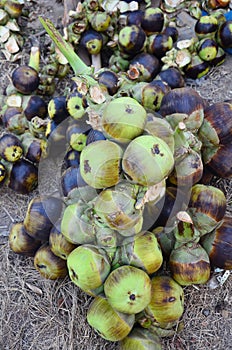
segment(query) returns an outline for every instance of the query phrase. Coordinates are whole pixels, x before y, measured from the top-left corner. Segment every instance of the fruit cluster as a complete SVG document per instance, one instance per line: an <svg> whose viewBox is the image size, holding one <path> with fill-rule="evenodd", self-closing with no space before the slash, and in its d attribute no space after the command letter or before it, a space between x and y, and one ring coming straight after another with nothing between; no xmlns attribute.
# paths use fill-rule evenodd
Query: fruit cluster
<svg viewBox="0 0 232 350"><path fill-rule="evenodd" d="M121 350L148 349L161 349L160 337L174 335L184 310L184 297L183 286L206 283L209 279L214 267L232 270L232 218L226 214L226 199L223 192L209 183L213 176L230 179L232 175L231 147L232 105L229 101L209 104L194 90L185 86L184 78L179 67L161 68L161 58L143 50L147 35L155 40L162 33L164 22L164 9L149 7L143 11L137 10L125 15L127 23L120 30L116 45L124 62L131 58L120 73L111 66L95 72L80 59L49 21L41 19L43 25L74 71L73 83L67 94L51 98L45 108L45 116L34 115L28 118L24 102L40 96L25 98L26 93L18 83L17 73L26 71L37 77L35 90L39 83L37 70L29 66L22 66L12 74L12 81L19 94L9 94L3 118L4 127L12 132L3 134L0 140L1 159L0 180L4 184L6 162L13 160L12 168L28 158L31 165L37 162L28 156L33 130L37 130L36 137L40 152L39 157L41 162L41 141L46 142L46 157L55 159L64 151L64 157L58 195L42 195L34 197L29 204L24 220L12 225L9 237L10 248L15 252L33 257L35 267L43 277L53 279L69 277L75 285L94 298L87 313L87 321L105 340L120 341ZM102 35L111 19L99 4L93 9L94 2L85 1L73 15L78 17L78 30L83 29L74 45L86 43L86 32L91 37L91 48L98 46L92 35L94 30ZM26 121L26 127L19 132L17 127L9 128L11 117L9 111L16 96L21 105L17 107ZM161 20L160 28L151 33L149 25L154 23L154 16ZM142 38L143 43L129 48L133 37ZM198 46L198 53L205 55L204 48ZM9 183L17 183L17 172ZM140 25L133 23L139 17L141 21ZM138 56L142 61L133 61Z"/></svg>

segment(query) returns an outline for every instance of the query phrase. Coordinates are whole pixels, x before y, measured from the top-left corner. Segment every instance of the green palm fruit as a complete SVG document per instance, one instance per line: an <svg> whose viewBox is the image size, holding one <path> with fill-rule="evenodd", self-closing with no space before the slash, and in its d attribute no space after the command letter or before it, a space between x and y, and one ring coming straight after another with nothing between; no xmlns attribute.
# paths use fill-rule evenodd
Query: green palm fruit
<svg viewBox="0 0 232 350"><path fill-rule="evenodd" d="M81 118L84 114L85 112L85 108L87 105L86 99L81 93L77 91L70 94L66 99L66 108L71 117L76 120Z"/></svg>
<svg viewBox="0 0 232 350"><path fill-rule="evenodd" d="M108 227L104 224L99 223L99 221L95 220L94 223L94 229L96 237L96 246L105 250L111 261L114 258L116 251L118 244L119 246L120 240L120 236L118 232Z"/></svg>
<svg viewBox="0 0 232 350"><path fill-rule="evenodd" d="M134 99L130 97L118 97L118 98L111 100L106 106L103 111L102 120L102 124L103 130L107 138L111 138L116 140L120 142L128 142L143 133L143 131L146 119L146 110Z"/></svg>
<svg viewBox="0 0 232 350"><path fill-rule="evenodd" d="M64 211L61 221L61 231L62 233L68 241L74 244L83 244L92 243L95 238L95 234L93 228L93 221L92 210L88 206L80 200L76 202L67 206Z"/></svg>
<svg viewBox="0 0 232 350"><path fill-rule="evenodd" d="M37 250L34 256L34 265L35 267L43 277L48 279L52 279L64 278L67 274L68 273L66 261L53 254L48 244L46 243Z"/></svg>
<svg viewBox="0 0 232 350"><path fill-rule="evenodd" d="M144 131L150 135L152 135L160 138L167 143L167 144L172 152L174 152L174 135L173 137L174 132L169 123L158 114L154 114L150 113L147 116L146 125L145 123Z"/></svg>
<svg viewBox="0 0 232 350"><path fill-rule="evenodd" d="M203 235L211 231L220 223L224 216L226 211L226 198L223 192L219 189L213 186L209 186L202 184L197 184L192 187L191 192L190 201L188 207L188 211L192 218L194 224L196 228L200 231L201 235Z"/></svg>
<svg viewBox="0 0 232 350"><path fill-rule="evenodd" d="M125 230L133 228L140 220L142 216L142 210L138 209L135 209L136 200L134 199L126 193L119 191L110 189L106 189L101 192L96 199L94 209L100 220L113 229L118 230Z"/></svg>
<svg viewBox="0 0 232 350"><path fill-rule="evenodd" d="M113 186L119 182L120 178L120 165L122 154L122 150L120 146L115 143L108 140L100 140L89 144L82 150L80 158L80 172L85 182L89 185L94 188L100 189Z"/></svg>
<svg viewBox="0 0 232 350"><path fill-rule="evenodd" d="M129 335L122 340L119 345L120 345L120 350L162 350L162 345L159 336L154 333L144 329L137 326L133 328L133 329L129 334Z"/></svg>
<svg viewBox="0 0 232 350"><path fill-rule="evenodd" d="M166 143L166 142L159 138L151 135L144 135L136 138L130 142L125 151L123 155L122 162L122 167L126 177L133 181L137 184L144 186L151 186L156 184L160 182L168 176L172 170L174 165L174 160L172 152Z"/></svg>
<svg viewBox="0 0 232 350"><path fill-rule="evenodd" d="M147 274L151 274L157 271L161 267L163 260L162 252L156 237L152 232L145 231L139 233L132 237L126 238L121 242L122 250L122 255L121 260L124 265L129 265L143 269Z"/></svg>
<svg viewBox="0 0 232 350"><path fill-rule="evenodd" d="M172 250L169 260L169 264L172 276L179 284L183 286L195 284L202 284L206 283L209 279L210 275L210 262L209 257L207 253L199 243L190 242L186 244Z"/></svg>
<svg viewBox="0 0 232 350"><path fill-rule="evenodd" d="M71 281L75 284L88 294L93 296L101 292L102 292L104 282L110 272L111 266L109 258L104 250L92 245L84 244L74 249L68 256L67 261L68 270Z"/></svg>
<svg viewBox="0 0 232 350"><path fill-rule="evenodd" d="M121 340L127 336L130 332L135 322L135 317L132 313L130 315L116 311L108 302L104 297L98 296L93 300L87 312L87 321L91 327L93 327L96 332L103 338L110 341L117 341Z"/></svg>
<svg viewBox="0 0 232 350"><path fill-rule="evenodd" d="M90 21L92 28L98 32L102 32L106 31L109 26L111 21L111 17L110 16L107 12L99 11L94 11L92 15L90 17Z"/></svg>
<svg viewBox="0 0 232 350"><path fill-rule="evenodd" d="M184 293L182 287L169 276L154 276L151 280L152 289L151 296L151 300L145 310L147 317L151 319L153 322L157 322L158 324L162 324L176 321L182 316L184 309Z"/></svg>
<svg viewBox="0 0 232 350"><path fill-rule="evenodd" d="M104 286L104 291L108 301L113 308L121 312L130 314L134 314L138 313L144 309L149 303L151 298L151 282L149 277L147 273L142 270L132 266L125 265L117 268L111 272L105 281Z"/></svg>

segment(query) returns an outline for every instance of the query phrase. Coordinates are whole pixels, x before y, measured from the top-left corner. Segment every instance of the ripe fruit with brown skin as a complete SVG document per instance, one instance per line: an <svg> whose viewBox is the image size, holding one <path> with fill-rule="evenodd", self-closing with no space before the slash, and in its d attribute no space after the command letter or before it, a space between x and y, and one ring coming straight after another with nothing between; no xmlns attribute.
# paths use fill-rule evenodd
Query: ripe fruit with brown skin
<svg viewBox="0 0 232 350"><path fill-rule="evenodd" d="M29 66L23 65L21 65L13 71L12 78L12 82L14 86L17 90L23 94L28 95L32 93L38 88L39 84L39 77L37 71L33 68Z"/></svg>
<svg viewBox="0 0 232 350"><path fill-rule="evenodd" d="M10 247L15 253L24 255L29 256L34 256L34 255L37 250L41 245L40 241L36 240L27 234L24 227L23 222L19 222L12 225L10 230L9 239L9 243Z"/></svg>

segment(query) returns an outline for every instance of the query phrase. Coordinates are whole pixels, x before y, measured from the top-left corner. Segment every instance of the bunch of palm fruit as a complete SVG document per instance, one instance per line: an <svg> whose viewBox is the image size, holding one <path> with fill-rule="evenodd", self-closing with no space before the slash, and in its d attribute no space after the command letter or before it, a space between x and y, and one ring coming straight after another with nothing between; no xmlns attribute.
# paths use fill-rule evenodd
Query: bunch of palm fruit
<svg viewBox="0 0 232 350"><path fill-rule="evenodd" d="M215 175L222 178L231 178L232 170L230 153L231 141L232 106L230 102L215 103L210 105L193 89L169 84L161 78L153 80L153 75L145 82L138 72L142 64L130 69L130 74L135 71L136 79L131 79L125 71L117 75L110 69L104 69L94 74L92 68L85 65L48 21L41 20L45 28L71 65L76 75L73 79L73 85L67 95L52 98L48 104L48 117L42 134L48 137L47 157L54 158L60 155L60 150L65 151L58 195L40 195L31 200L23 222L12 225L9 238L10 248L17 253L33 256L35 267L43 277L53 279L69 276L75 285L94 298L87 313L87 321L105 340L120 341L121 350L146 349L161 349L160 337L173 335L179 324L184 310L184 299L183 286L206 283L214 267L232 270L231 218L226 213L226 199L224 193L208 183L208 177Z"/></svg>

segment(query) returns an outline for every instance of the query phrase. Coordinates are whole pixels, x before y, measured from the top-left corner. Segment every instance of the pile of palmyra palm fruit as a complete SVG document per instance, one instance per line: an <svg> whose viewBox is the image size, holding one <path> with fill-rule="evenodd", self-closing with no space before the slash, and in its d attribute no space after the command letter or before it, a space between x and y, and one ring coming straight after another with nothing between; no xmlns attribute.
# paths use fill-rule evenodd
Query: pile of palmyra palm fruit
<svg viewBox="0 0 232 350"><path fill-rule="evenodd" d="M16 253L33 257L35 267L43 277L53 279L69 277L78 287L94 298L87 312L87 321L105 340L120 341L121 349L161 349L160 337L171 336L176 332L184 309L184 286L207 283L215 267L232 270L232 219L226 212L227 201L224 192L209 183L213 176L228 179L232 177L232 135L232 105L229 100L210 104L193 89L185 85L186 78L200 78L226 59L226 50L232 49L232 22L227 19L230 1L199 1L161 1L155 6L147 2L135 1L86 1L79 3L76 9L70 12L71 22L65 30L64 37L57 31L49 20L41 18L41 23L53 41L46 64L41 68L39 47L32 48L28 65L21 65L12 72L12 85L6 89L1 115L2 131L0 139L0 180L3 191L6 186L19 193L27 194L36 188L47 159L58 159L62 153L61 175L59 179L59 191L54 195L37 194L30 202L24 220L13 224L9 236L10 247ZM178 41L178 28L175 22L175 12L177 8L187 10L195 19L195 37ZM8 7L21 1L0 1L0 38L3 46L2 32L9 21ZM70 74L69 65L74 69L68 89L61 96L53 95L56 80ZM91 66L85 64L78 55L80 48L92 62ZM49 101L44 97L50 93Z"/></svg>

